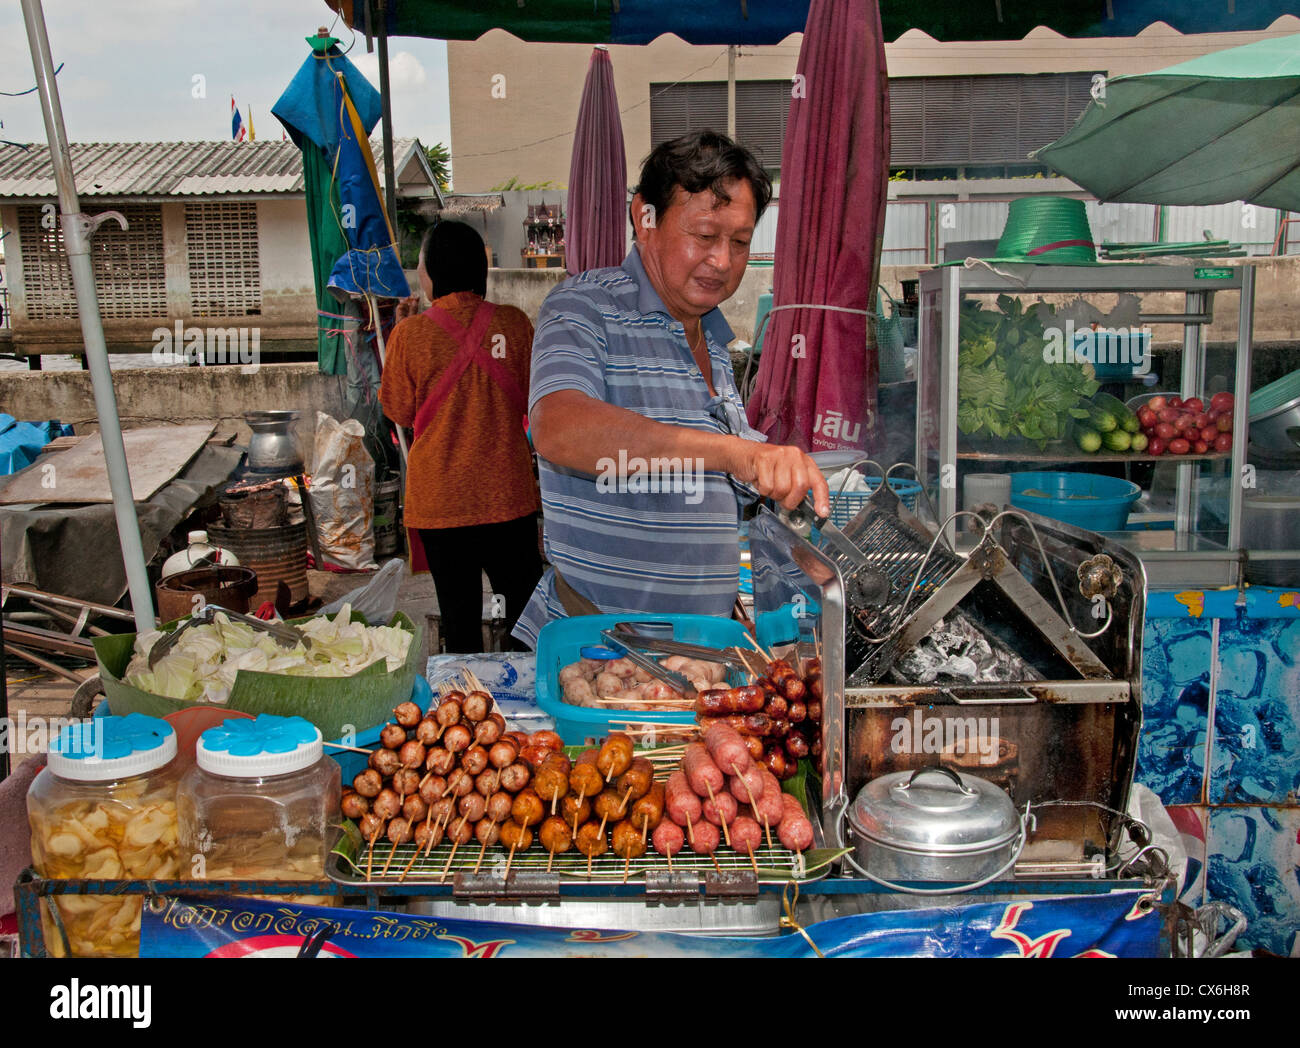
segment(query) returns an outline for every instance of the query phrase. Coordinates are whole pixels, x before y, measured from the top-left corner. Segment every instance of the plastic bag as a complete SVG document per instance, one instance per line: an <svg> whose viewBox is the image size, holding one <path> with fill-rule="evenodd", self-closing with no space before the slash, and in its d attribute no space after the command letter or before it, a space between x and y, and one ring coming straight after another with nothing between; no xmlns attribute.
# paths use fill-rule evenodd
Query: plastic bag
<svg viewBox="0 0 1300 1048"><path fill-rule="evenodd" d="M364 430L359 422L351 419L341 424L325 413L318 411L316 419L314 469L309 489L325 566L350 570L372 570L377 567L374 558L373 520L374 464L364 445Z"/></svg>
<svg viewBox="0 0 1300 1048"><path fill-rule="evenodd" d="M365 616L367 623L373 626L386 625L396 611L398 592L405 575L405 561L399 558L387 561L368 582L321 609L317 614L331 616L337 614L345 604L351 604L353 611L359 611Z"/></svg>

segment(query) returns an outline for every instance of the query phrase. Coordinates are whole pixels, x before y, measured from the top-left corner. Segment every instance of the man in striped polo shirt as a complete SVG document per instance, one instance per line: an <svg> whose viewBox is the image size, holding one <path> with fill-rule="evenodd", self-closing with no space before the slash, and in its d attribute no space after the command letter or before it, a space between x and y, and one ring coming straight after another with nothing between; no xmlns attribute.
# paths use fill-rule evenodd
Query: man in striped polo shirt
<svg viewBox="0 0 1300 1048"><path fill-rule="evenodd" d="M717 307L737 290L745 270L753 229L771 195L770 181L751 154L722 135L702 131L662 144L647 157L630 211L636 243L621 266L585 272L558 285L541 307L533 349L529 423L539 459L547 557L551 564L514 629L514 636L535 647L540 628L557 617L595 611L634 615L639 612L730 615L738 592L738 525L742 506L760 494L794 509L811 489L818 514L829 514L828 487L814 462L799 448L769 444L746 423L727 348L734 335Z"/></svg>

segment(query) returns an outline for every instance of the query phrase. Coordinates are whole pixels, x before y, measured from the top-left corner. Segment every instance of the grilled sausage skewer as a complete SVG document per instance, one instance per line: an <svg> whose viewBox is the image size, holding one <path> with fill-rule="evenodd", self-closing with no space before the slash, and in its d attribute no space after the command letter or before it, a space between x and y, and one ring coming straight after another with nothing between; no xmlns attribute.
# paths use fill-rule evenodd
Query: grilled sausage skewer
<svg viewBox="0 0 1300 1048"><path fill-rule="evenodd" d="M713 803L723 830L727 845L731 847L731 837L727 822L719 806L711 784L707 784L710 799Z"/></svg>

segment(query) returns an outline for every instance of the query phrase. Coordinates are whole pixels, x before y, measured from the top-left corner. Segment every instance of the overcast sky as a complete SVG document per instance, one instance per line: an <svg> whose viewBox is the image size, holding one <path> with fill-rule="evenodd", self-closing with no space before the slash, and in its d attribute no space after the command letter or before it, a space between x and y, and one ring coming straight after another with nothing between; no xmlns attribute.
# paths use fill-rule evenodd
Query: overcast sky
<svg viewBox="0 0 1300 1048"><path fill-rule="evenodd" d="M58 79L66 128L71 142L230 140L230 100L232 93L247 124L251 107L256 137L280 139L281 128L270 109L310 51L304 38L334 21L334 12L321 0L226 0L220 3L177 0L43 0L54 66L65 63ZM395 135L419 137L425 145L450 141L445 43L400 37L390 41L390 67ZM0 92L20 92L34 86L33 68L19 2L11 0L0 5ZM44 143L45 133L36 93L18 97L0 97L0 140ZM338 21L332 30L351 60L378 87L377 54L366 54L364 36L355 37ZM206 97L195 98L195 75L205 78Z"/></svg>

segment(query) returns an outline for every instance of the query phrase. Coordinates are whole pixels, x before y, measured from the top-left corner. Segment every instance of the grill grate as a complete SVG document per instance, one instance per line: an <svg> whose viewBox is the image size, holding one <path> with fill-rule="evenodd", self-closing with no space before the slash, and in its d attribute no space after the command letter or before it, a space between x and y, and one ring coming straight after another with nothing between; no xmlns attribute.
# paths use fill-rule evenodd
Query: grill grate
<svg viewBox="0 0 1300 1048"><path fill-rule="evenodd" d="M347 885L396 884L415 850L414 844L398 845L386 877L380 874L393 847L387 842L376 843L370 881L365 876L369 847L363 845L354 872L344 861L330 876ZM610 852L593 859L589 878L586 857L575 850L555 855L551 873L590 882L622 883L626 861ZM707 856L699 856L685 850L672 859L672 872L705 874L723 872L754 872L748 855L723 847L715 853L717 865ZM760 882L780 883L805 877L802 855L779 846L754 850ZM453 848L444 842L427 855L416 858L402 884L438 884ZM647 854L628 863L628 883L643 883L646 871L668 872L668 859L648 849ZM510 866L511 872L546 872L548 853L536 842L527 852L516 852ZM480 843L475 841L459 847L447 873L446 883L450 884L456 873L472 873L479 857ZM504 876L509 852L498 845L487 848L479 874Z"/></svg>
<svg viewBox="0 0 1300 1048"><path fill-rule="evenodd" d="M898 504L897 500L870 501L846 533L865 556L870 565L886 575L891 583L891 602L879 607L848 607L850 625L846 639L846 678L852 687L878 680L897 656L897 639L873 644L901 628L906 611L913 613L962 567L963 561L940 542L926 558L930 538L906 524L890 507ZM914 580L924 568L924 573L905 608L903 603Z"/></svg>

